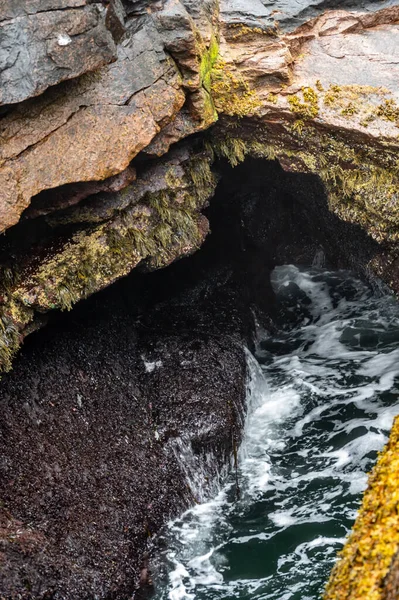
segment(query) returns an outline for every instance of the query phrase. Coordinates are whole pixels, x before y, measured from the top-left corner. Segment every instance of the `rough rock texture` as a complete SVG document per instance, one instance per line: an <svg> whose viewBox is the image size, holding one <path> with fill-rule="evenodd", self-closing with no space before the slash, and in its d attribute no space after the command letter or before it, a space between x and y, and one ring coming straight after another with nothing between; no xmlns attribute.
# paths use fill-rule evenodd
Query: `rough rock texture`
<svg viewBox="0 0 399 600"><path fill-rule="evenodd" d="M132 35L118 48L118 61L113 63L98 74L90 74L67 85L63 84L51 90L36 101L30 100L9 113L1 122L0 181L3 196L0 211L0 226L3 230L19 221L22 212L29 204L32 197L42 191L71 183L106 179L123 171L134 157L151 141L162 125L168 122L184 103L184 95L179 86L180 77L174 64L169 62L154 27L143 27Z"/></svg>
<svg viewBox="0 0 399 600"><path fill-rule="evenodd" d="M36 0L29 2L18 0L4 0L0 9L0 105L17 103L41 93L50 86L54 85L66 79L71 79L88 71L92 71L116 59L116 50L113 38L106 26L106 11L102 3L98 1L90 4L85 0Z"/></svg>
<svg viewBox="0 0 399 600"><path fill-rule="evenodd" d="M173 282L169 281L169 304L149 310L144 307L154 300L137 292L142 284L137 278L101 297L55 329L48 328L29 344L15 365L12 373L3 379L0 392L1 419L0 536L1 561L0 594L2 598L56 598L74 600L85 598L130 598L140 580L145 583L147 543L164 523L193 502L199 490L189 487L186 474L204 465L211 482L227 463L239 439L245 392L245 360L239 332L221 332L218 324L224 308L217 303L207 311L206 329L196 328L195 317L207 310L198 301L193 308L189 329L185 309L173 304ZM214 454L212 461L206 461L206 454Z"/></svg>
<svg viewBox="0 0 399 600"><path fill-rule="evenodd" d="M4 265L2 286L3 302L1 320L3 327L3 336L0 346L0 359L6 367L24 335L41 323L40 315L51 309L70 309L73 304L112 283L140 264L150 270L168 265L177 258L190 254L201 245L208 231L208 222L201 212L215 188L216 178L210 170L211 153L204 151L196 151L184 145L171 152L157 164L156 177L151 165L144 163L136 180L121 191L113 191L111 184L108 191L97 194L76 205L70 200L71 206L37 223L33 229L29 219L25 224L25 245L21 249L21 233L19 228L5 240L2 250ZM76 188L71 188L72 199L76 199ZM61 235L53 235L61 229Z"/></svg>
<svg viewBox="0 0 399 600"><path fill-rule="evenodd" d="M316 247L311 235L312 223L318 223L317 244L370 277L380 276L396 293L399 289L398 147L399 143L399 6L396 0L278 0L271 2L264 0L115 0L108 2L77 0L2 1L0 8L0 231L5 232L0 246L0 369L8 371L25 335L43 325L52 309L67 309L136 269L153 271L195 251L204 241L210 227L203 213L220 176L234 203L238 195L228 182L254 181L259 189L245 195L249 208L242 222L256 224L261 195L281 221L260 219L263 241L248 241L247 252L254 259L244 267L252 273L251 293L262 287L255 275L262 249L271 254L271 239L280 256L288 256L276 232L284 236L300 212L297 256L309 257ZM34 503L20 481L21 496L3 492L15 500L15 513L7 506L1 516L1 531L11 532L7 553L12 556L16 534L22 545L16 554L17 590L23 579L21 556L36 556L27 581L40 581L40 549L45 547L46 587L60 577L72 594L86 580L89 592L112 595L112 559L126 566L126 579L114 584L127 591L138 571L138 558L128 567L129 549L119 554L115 547L131 548L124 538L112 537L109 558L96 554L94 539L88 567L82 565L76 580L71 576L72 562L79 554L79 537L68 539L59 525L53 536L40 520L45 512L56 529L56 505L64 506L62 498L44 497L45 484ZM5 436L18 436L17 421L36 449L45 443L40 425L40 401L46 402L45 423L50 427L51 385L25 409L38 428L33 438L16 398L35 389L35 369L46 371L46 361L53 365L47 379L60 396L62 343L54 342L53 353L32 354L26 386L16 375L5 380L10 428ZM121 427L118 403L138 414L145 409L136 398L129 409L103 373L101 383L113 398L115 427ZM75 393L73 389L65 407L55 403L56 416L74 436ZM300 187L295 194L276 185L284 178L280 168L293 173L289 183ZM87 483L61 471L68 493ZM56 438L47 481L58 481ZM299 173L306 173L311 199L307 204ZM80 328L74 341L64 341L72 355L83 333ZM114 347L120 370L127 349ZM84 440L84 420L75 425L77 438ZM17 455L5 467L18 470L21 462ZM67 440L61 436L72 462L77 460ZM130 513L126 488L121 510ZM86 360L95 351L88 336ZM257 177L257 170L270 174L269 182ZM110 449L104 473L114 465ZM95 413L96 395L86 390ZM73 366L71 380L79 381L78 367ZM89 471L101 468L93 457ZM32 592L37 598L46 593L39 587ZM86 525L84 545L90 537L90 525ZM172 495L178 507L181 488ZM88 363L87 387L93 376ZM237 170L232 177L226 160ZM39 525L30 529L31 515ZM114 439L109 446L119 453ZM32 478L40 477L32 466ZM225 356L231 366L236 359ZM102 569L108 584L98 574ZM145 392L142 403L150 402Z"/></svg>
<svg viewBox="0 0 399 600"><path fill-rule="evenodd" d="M5 598L109 598L128 599L140 580L145 583L147 543L165 521L204 494L234 453L240 434L244 409L246 370L243 343L250 343L253 326L252 305L267 293L271 304L271 287L268 279L269 263L259 259L263 252L249 253L236 209L225 218L225 204L229 199L223 195L210 211L215 233L205 243L203 251L153 274L132 274L80 306L28 340L11 373L4 376L0 390L1 423L0 428L1 465L0 494L2 498L0 540L2 554L1 589ZM245 284L255 254L264 288ZM204 467L207 478L198 489L189 485L186 477Z"/></svg>
<svg viewBox="0 0 399 600"><path fill-rule="evenodd" d="M396 0L279 0L275 1L263 0L252 0L250 4L244 0L221 0L220 6L228 23L244 23L250 26L259 26L263 28L272 27L277 23L279 27L285 31L291 31L306 22L328 10L335 9L343 9L362 12L374 12L397 4Z"/></svg>
<svg viewBox="0 0 399 600"><path fill-rule="evenodd" d="M369 600L392 600L398 597L397 551L399 543L398 512L399 493L398 488L399 460L399 418L397 417L393 426L388 444L380 454L373 470L369 477L368 487L365 493L360 511L349 539L341 553L340 558L333 570L324 596L324 600L359 600L365 598Z"/></svg>
<svg viewBox="0 0 399 600"><path fill-rule="evenodd" d="M210 171L213 151L236 164L247 155L278 160L285 170L319 174L329 193L330 209L341 219L361 226L381 246L362 270L381 277L394 290L399 291L398 208L398 171L397 162L399 113L397 81L399 74L399 6L394 2L342 2L339 10L330 10L329 2L276 2L214 1L112 2L104 13L95 5L76 0L72 6L41 0L24 7L19 2L2 5L2 24L23 18L53 18L56 13L95 11L117 39L117 61L46 90L42 95L9 107L0 122L0 228L4 230L21 221L20 229L13 227L3 241L3 339L0 359L6 369L24 334L38 326L50 308L70 308L72 304L109 284L145 259L153 267L161 266L199 246L208 228L198 214L213 191L215 178ZM163 157L173 144L195 132L199 135L185 147L189 154L206 152L206 165L193 176L174 173L165 184ZM186 232L178 245L171 239L171 222ZM206 151L197 137L219 118L219 123L206 138ZM154 242L155 223L158 228L158 242ZM154 209L154 190L160 196Z"/></svg>
<svg viewBox="0 0 399 600"><path fill-rule="evenodd" d="M364 263L373 247L360 227L345 223L329 212L327 199L320 181L315 175L285 172L276 161L249 158L233 170L225 159L217 162L221 178L207 214L212 230L201 251L167 268L144 274L136 272L88 300L29 339L0 386L0 445L1 547L3 563L1 589L6 598L77 598L129 598L139 580L145 583L147 543L164 522L209 489L202 481L203 489L188 488L185 476L203 468L212 483L238 443L243 410L245 375L243 343L250 345L254 327L253 312L265 326L273 326L273 294L268 274L275 264L287 261L309 263L323 244L328 266L348 266L347 255L351 254ZM119 210L122 199L120 193L99 194L97 209L93 199L66 209L59 217L79 223ZM162 191L160 178L153 178L151 161L127 191L139 204L152 183L152 194ZM170 179L171 158L175 156L175 177L181 169L183 149L174 149L163 163L165 179ZM186 190L179 185L176 200Z"/></svg>

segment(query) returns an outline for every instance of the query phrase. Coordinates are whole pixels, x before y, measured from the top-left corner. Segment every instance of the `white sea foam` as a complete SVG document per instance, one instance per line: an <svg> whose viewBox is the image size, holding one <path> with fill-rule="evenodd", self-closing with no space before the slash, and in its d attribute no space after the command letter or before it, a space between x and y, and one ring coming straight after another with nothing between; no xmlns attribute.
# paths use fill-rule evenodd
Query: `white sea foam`
<svg viewBox="0 0 399 600"><path fill-rule="evenodd" d="M260 330L257 352L263 365L248 353L248 411L239 458L240 499L236 500L235 481L233 477L209 500L195 506L170 525L167 533L168 549L166 564L169 581L159 584L156 596L160 600L250 599L259 600L317 600L328 572L355 517L360 493L366 488L368 471L377 451L382 448L395 415L399 413L398 387L399 367L399 309L391 297L374 297L368 288L348 274L316 270L304 271L292 266L276 268L273 283L277 294L284 298L290 315L295 315L297 324L290 331L286 328L273 339ZM189 448L177 445L175 449L192 487L199 496L207 464L202 465L204 473L198 475L199 464L191 461Z"/></svg>

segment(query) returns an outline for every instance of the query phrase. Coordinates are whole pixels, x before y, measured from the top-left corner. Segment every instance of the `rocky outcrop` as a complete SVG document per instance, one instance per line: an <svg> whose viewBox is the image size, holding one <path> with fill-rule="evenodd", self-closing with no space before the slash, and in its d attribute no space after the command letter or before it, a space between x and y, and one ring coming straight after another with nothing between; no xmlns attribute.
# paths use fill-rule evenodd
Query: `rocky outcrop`
<svg viewBox="0 0 399 600"><path fill-rule="evenodd" d="M2 120L1 127L3 142L0 153L0 183L3 194L0 217L0 226L3 230L17 223L23 210L29 206L32 197L42 191L71 183L106 179L123 171L137 154L150 143L163 124L171 119L184 103L184 95L180 88L178 70L168 60L154 26L144 26L128 38L126 43L119 46L117 61L96 75L88 75L66 86L62 85L51 90L37 101L30 101L11 112Z"/></svg>
<svg viewBox="0 0 399 600"><path fill-rule="evenodd" d="M225 308L212 293L208 279L208 301L200 301L193 285L187 294L178 291L171 273L169 278L159 283L138 277L124 280L90 303L77 309L65 323L45 329L32 345L28 343L11 373L3 378L0 391L1 421L0 535L1 565L0 586L2 598L67 598L71 600L86 598L131 598L138 585L149 584L147 545L166 521L179 513L208 490L225 466L239 441L245 396L246 367L241 334L237 328L221 331L220 322ZM169 299L159 304L160 293L165 285ZM205 475L198 490L194 483L202 470Z"/></svg>
<svg viewBox="0 0 399 600"><path fill-rule="evenodd" d="M101 1L90 3L85 0L37 0L27 3L20 0L5 0L2 4L0 15L0 105L14 104L41 93L49 87L67 79L71 79L89 71L95 70L116 59L116 50L113 37L107 27L106 10Z"/></svg>
<svg viewBox="0 0 399 600"><path fill-rule="evenodd" d="M13 66L3 71L11 101L41 94L6 108L0 123L0 228L9 231L3 241L3 322L2 363L6 369L23 336L42 322L46 310L68 307L121 277L143 261L154 269L197 248L208 228L199 213L213 193L215 177L210 170L214 156L227 156L233 166L248 155L278 160L285 170L314 173L321 177L329 193L330 209L343 220L360 225L382 248L363 269L384 279L395 291L399 289L397 136L399 119L397 80L399 60L396 41L399 9L395 2L342 2L339 10L331 10L329 2L269 5L231 0L216 2L111 2L106 8L81 0L61 2L40 1L27 8L20 3L3 4L1 22L5 29L39 32L47 42L32 41L29 46L48 53L49 71L41 54L40 71L30 68L39 82L21 94L21 79L11 77ZM207 156L202 174L173 174L165 185L165 156L172 144L208 128L218 120L210 134L185 145L186 159L169 156L172 162L196 163L194 156ZM51 55L53 45L70 53L66 70ZM178 244L172 235L171 221L179 222ZM68 35L73 42L59 46L57 35ZM10 53L20 46L9 37ZM167 232L156 241L155 228ZM92 55L92 43L103 49ZM50 29L37 26L41 18ZM154 189L163 199L153 200ZM59 23L70 24L65 33ZM97 43L97 35L110 44ZM362 66L367 62L367 77Z"/></svg>
<svg viewBox="0 0 399 600"><path fill-rule="evenodd" d="M106 316L93 329L81 327L91 312L102 315L95 297L77 327L51 338L51 329L44 333L39 348L28 348L0 389L4 425L5 471L0 538L7 561L3 588L9 596L25 593L34 598L64 592L68 598L129 596L137 580L147 535L188 502L186 483L173 452L165 454L168 441L186 433L201 455L205 447L222 441L224 459L232 452L231 433L240 414L245 367L240 346L250 330L249 307L254 296L264 300L261 310L267 317L271 301L266 272L282 257L309 257L321 245L341 267L350 265L370 277L378 276L397 293L399 289L399 209L398 205L399 63L399 6L396 0L312 0L275 2L236 0L110 0L35 0L29 3L5 0L0 9L0 231L4 233L0 246L0 369L7 372L25 336L45 323L51 310L66 310L132 272L157 271L201 247L210 228L204 212L221 177L225 215L238 210L240 226L226 227L221 244L236 258L245 247L247 259L233 275L231 265L212 271L214 256L202 273L213 271L201 289L184 296L185 310L167 302L162 312L146 313L145 336L133 316L142 299L127 285L128 309L121 311L120 299L106 301ZM394 544L380 574L387 575L387 600L396 592ZM193 357L191 374L180 373L180 348ZM172 295L173 284L161 274L157 294ZM297 252L288 251L282 240L291 233ZM168 365L165 371L145 370L145 362L156 366L159 361ZM244 222L256 235L247 239L240 228ZM107 441L105 455L98 445L99 431ZM187 396L193 421L185 422ZM195 348L184 336L196 332ZM160 323L169 325L169 335L161 334ZM121 319L108 320L114 306ZM249 193L236 192L245 180ZM233 409L229 403L232 396L239 399Z"/></svg>
<svg viewBox="0 0 399 600"><path fill-rule="evenodd" d="M390 439L380 456L369 478L369 482L357 520L350 536L333 571L324 596L325 600L358 600L365 598L372 600L390 600L398 597L399 590L398 581L398 560L396 555L399 544L398 515L397 511L398 501L399 445L399 418L396 418L391 432Z"/></svg>
<svg viewBox="0 0 399 600"><path fill-rule="evenodd" d="M76 205L76 185L70 188L69 202L63 201L62 205L73 205L42 219L39 230L32 233L30 240L26 240L29 252L21 248L18 230L14 239L9 239L2 251L7 265L3 273L3 335L0 352L3 364L9 366L13 351L18 347L21 338L41 323L41 315L51 309L70 309L74 303L102 289L128 273L140 263L148 269L164 267L177 258L188 255L200 247L208 231L208 222L201 212L215 188L216 179L210 169L211 153L204 151L195 151L191 148L182 146L169 154L156 165L156 174L151 164L142 165L141 172L135 181L121 191L111 191L116 178L107 190L90 197ZM27 231L31 232L31 220L26 221ZM54 231L63 231L62 237L54 236Z"/></svg>

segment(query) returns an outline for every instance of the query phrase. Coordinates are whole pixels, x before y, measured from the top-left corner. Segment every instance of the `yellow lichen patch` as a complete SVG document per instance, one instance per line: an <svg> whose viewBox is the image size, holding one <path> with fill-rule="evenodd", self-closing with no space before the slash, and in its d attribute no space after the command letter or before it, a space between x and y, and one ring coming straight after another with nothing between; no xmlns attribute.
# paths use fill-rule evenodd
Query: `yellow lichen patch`
<svg viewBox="0 0 399 600"><path fill-rule="evenodd" d="M216 62L212 70L211 77L211 94L215 105L218 112L231 116L243 117L254 114L262 104L255 91L251 89L247 81L238 73L233 71L226 63L223 59L219 58Z"/></svg>
<svg viewBox="0 0 399 600"><path fill-rule="evenodd" d="M278 100L277 94L272 93L270 92L266 97L267 102L269 102L273 104L277 104Z"/></svg>
<svg viewBox="0 0 399 600"><path fill-rule="evenodd" d="M342 85L331 84L326 92L324 99L324 104L327 106L335 107L339 109L345 108L349 102L355 103L358 102L360 103L369 97L382 98L380 97L391 93L385 88L380 88L364 85Z"/></svg>
<svg viewBox="0 0 399 600"><path fill-rule="evenodd" d="M288 97L288 101L290 106L291 111L301 120L308 119L312 119L318 116L319 112L319 108L318 99L317 93L310 87L302 87L302 93L303 99L301 100L297 94Z"/></svg>
<svg viewBox="0 0 399 600"><path fill-rule="evenodd" d="M385 88L362 85L345 85L341 86L333 84L329 87L324 96L324 106L336 111L339 111L341 115L349 118L355 115L359 115L359 123L364 127L366 127L377 118L392 122L399 123L399 107L393 98L389 97L392 93Z"/></svg>
<svg viewBox="0 0 399 600"><path fill-rule="evenodd" d="M250 37L261 36L278 37L280 32L277 22L274 27L270 27L263 29L259 27L252 27L240 23L236 23L229 26L233 33L228 39L235 40L239 40L242 38L246 38Z"/></svg>
<svg viewBox="0 0 399 600"><path fill-rule="evenodd" d="M324 595L324 600L382 600L384 578L387 574L394 555L399 547L399 416L394 423L388 444L379 455L377 462L369 478L369 484L364 496L360 511L351 534L340 555L340 559L333 570Z"/></svg>
<svg viewBox="0 0 399 600"><path fill-rule="evenodd" d="M352 102L350 102L346 107L341 110L341 114L344 116L348 116L348 117L353 115L359 113L359 108Z"/></svg>
<svg viewBox="0 0 399 600"><path fill-rule="evenodd" d="M388 121L394 122L398 124L399 122L399 107L396 102L392 99L387 99L378 106L375 112L376 115Z"/></svg>

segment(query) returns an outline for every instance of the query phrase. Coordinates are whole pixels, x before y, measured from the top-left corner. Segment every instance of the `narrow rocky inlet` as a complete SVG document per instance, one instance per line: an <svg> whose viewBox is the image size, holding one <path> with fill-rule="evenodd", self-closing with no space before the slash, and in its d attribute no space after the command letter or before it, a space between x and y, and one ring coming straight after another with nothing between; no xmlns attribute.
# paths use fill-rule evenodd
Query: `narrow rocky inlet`
<svg viewBox="0 0 399 600"><path fill-rule="evenodd" d="M7 600L167 600L233 599L297 600L392 600L399 597L398 395L399 267L398 151L399 113L399 3L395 0L302 1L230 0L4 0L0 7L0 563L0 598Z"/></svg>
<svg viewBox="0 0 399 600"><path fill-rule="evenodd" d="M259 330L254 355L248 355L249 377L247 395L247 418L238 460L238 475L233 471L215 493L171 522L162 537L163 554L155 560L156 598L169 599L239 598L300 600L320 598L331 569L351 527L367 482L366 474L375 461L377 451L382 449L399 408L397 391L398 369L399 305L390 296L378 295L347 272L289 265L277 267L271 276L277 296L280 329L271 335Z"/></svg>

